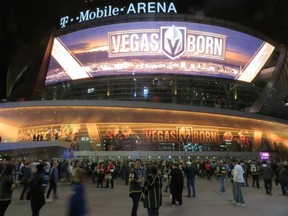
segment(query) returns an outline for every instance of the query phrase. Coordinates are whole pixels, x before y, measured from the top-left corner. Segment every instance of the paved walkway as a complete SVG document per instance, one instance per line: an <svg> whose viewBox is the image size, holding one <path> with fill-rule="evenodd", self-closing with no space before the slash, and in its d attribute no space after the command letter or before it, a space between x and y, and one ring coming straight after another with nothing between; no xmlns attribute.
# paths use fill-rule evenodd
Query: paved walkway
<svg viewBox="0 0 288 216"><path fill-rule="evenodd" d="M226 190L225 194L216 193L220 186L216 180L209 181L205 179L198 178L196 181L196 198L190 198L186 197L187 193L185 188L183 195L183 207L174 207L170 206L171 200L168 193L163 192L163 205L160 209L160 215L165 216L186 216L191 215L212 216L251 216L288 216L288 197L281 194L280 186L273 185L273 192L272 196L266 195L262 181L261 183L262 189L247 187L243 188L244 198L247 206L237 206L231 203L232 195L231 184L229 181L225 182ZM128 188L120 178L115 181L115 189L97 188L95 184L89 183L86 184L87 202L90 212L89 216L130 216L132 202L128 195ZM71 187L68 185L59 185L58 189L60 198L47 204L41 209L40 216L66 216L67 201ZM6 216L31 216L30 206L28 201L22 201L18 200L22 188L21 187L14 190L12 204L7 208ZM138 211L138 216L148 216L146 208L145 210L141 202Z"/></svg>

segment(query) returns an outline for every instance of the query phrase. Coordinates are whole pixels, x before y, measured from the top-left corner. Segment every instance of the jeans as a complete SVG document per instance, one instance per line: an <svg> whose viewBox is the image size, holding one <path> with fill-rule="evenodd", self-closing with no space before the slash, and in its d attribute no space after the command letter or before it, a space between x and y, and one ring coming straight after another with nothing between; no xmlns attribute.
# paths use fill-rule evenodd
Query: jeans
<svg viewBox="0 0 288 216"><path fill-rule="evenodd" d="M234 201L236 202L236 185L233 181L232 186L232 188L233 200Z"/></svg>
<svg viewBox="0 0 288 216"><path fill-rule="evenodd" d="M140 193L131 193L129 196L131 197L133 204L131 214L131 216L137 216L137 213L139 205L141 195L141 191Z"/></svg>
<svg viewBox="0 0 288 216"><path fill-rule="evenodd" d="M220 183L220 192L224 193L225 192L225 188L224 183L225 177L223 176L218 176L218 179Z"/></svg>
<svg viewBox="0 0 288 216"><path fill-rule="evenodd" d="M242 191L243 183L244 182L236 182L234 183L235 185L235 201L236 203L245 204L243 197Z"/></svg>
<svg viewBox="0 0 288 216"><path fill-rule="evenodd" d="M193 196L192 194L192 196L195 197L195 179L190 178L192 179L187 179L187 184L188 196L191 197L191 187L192 189Z"/></svg>
<svg viewBox="0 0 288 216"><path fill-rule="evenodd" d="M24 182L23 184L23 188L20 196L20 200L24 200L26 198L25 195L29 188L29 182Z"/></svg>
<svg viewBox="0 0 288 216"><path fill-rule="evenodd" d="M50 180L50 184L47 194L47 199L49 199L51 191L53 190L53 192L54 198L58 198L57 195L57 182L52 180L51 182Z"/></svg>

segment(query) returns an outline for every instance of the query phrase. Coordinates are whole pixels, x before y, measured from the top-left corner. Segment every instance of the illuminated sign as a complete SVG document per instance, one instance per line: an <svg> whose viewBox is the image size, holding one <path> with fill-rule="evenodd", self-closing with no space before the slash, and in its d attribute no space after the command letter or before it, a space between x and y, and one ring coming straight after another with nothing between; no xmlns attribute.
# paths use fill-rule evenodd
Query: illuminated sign
<svg viewBox="0 0 288 216"><path fill-rule="evenodd" d="M218 130L214 130L208 129L210 130L197 129L193 129L193 142L196 143L218 143L219 141L219 135Z"/></svg>
<svg viewBox="0 0 288 216"><path fill-rule="evenodd" d="M193 142L194 143L218 143L219 141L219 135L218 130L210 129L194 129L191 127L180 127L175 130L145 130L144 135L145 133L145 142L152 143L179 143L184 144Z"/></svg>
<svg viewBox="0 0 288 216"><path fill-rule="evenodd" d="M135 74L139 73L144 74L175 74L208 76L239 80L247 82L251 82L261 69L266 62L273 51L274 47L264 41L247 34L224 28L205 24L182 22L172 22L157 21L153 22L135 22L125 23L96 27L74 32L55 38L48 70L45 83L47 85L60 82L78 79L101 76Z"/></svg>
<svg viewBox="0 0 288 216"><path fill-rule="evenodd" d="M68 24L77 22L81 23L82 22L109 17L117 16L123 14L141 14L170 13L177 13L176 7L175 6L173 2L167 3L169 2L139 2L137 3L131 3L127 6L116 7L116 6L111 5L107 5L103 7L98 7L93 10L80 11L78 15L75 17L65 16L60 19L60 26L61 28L65 28Z"/></svg>
<svg viewBox="0 0 288 216"><path fill-rule="evenodd" d="M24 128L19 130L17 142L21 142L38 141L45 141L50 139L51 127L39 127L37 128Z"/></svg>
<svg viewBox="0 0 288 216"><path fill-rule="evenodd" d="M267 152L260 152L260 158L263 160L269 160L270 156L271 155Z"/></svg>
<svg viewBox="0 0 288 216"><path fill-rule="evenodd" d="M163 54L172 60L182 57L180 56L211 58L220 59L225 60L226 35L222 35L212 34L208 32L192 31L187 31L187 27L178 27L174 25L172 26L163 26L159 29L147 29L111 32L108 33L109 43L109 57L131 56L148 55L159 55Z"/></svg>
<svg viewBox="0 0 288 216"><path fill-rule="evenodd" d="M259 151L263 148L253 141L254 132L236 128L223 129L212 126L180 125L160 124L151 124L147 123L143 124L124 124L114 123L110 124L102 123L83 123L79 124L74 124L50 125L35 127L21 128L18 133L18 137L17 142L38 141L52 141L54 140L78 143L90 141L91 149L98 150L170 150L197 151L207 151L214 150L218 151L219 147L226 148L230 151ZM269 152L260 152L261 159L269 159ZM266 148L273 149L271 143L276 139L274 135L272 140L266 143ZM248 146L245 146L246 138L250 136ZM82 129L88 132L85 134L81 134ZM245 137L243 137L243 132L245 132Z"/></svg>
<svg viewBox="0 0 288 216"><path fill-rule="evenodd" d="M177 142L176 130L167 131L169 130L151 130L149 131L145 131L145 142L153 143L164 142L166 143Z"/></svg>

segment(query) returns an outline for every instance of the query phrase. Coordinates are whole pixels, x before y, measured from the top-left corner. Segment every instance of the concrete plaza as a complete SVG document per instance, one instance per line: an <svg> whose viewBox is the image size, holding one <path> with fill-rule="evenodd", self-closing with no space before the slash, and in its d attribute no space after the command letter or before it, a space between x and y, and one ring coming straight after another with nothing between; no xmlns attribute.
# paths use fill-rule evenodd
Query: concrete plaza
<svg viewBox="0 0 288 216"><path fill-rule="evenodd" d="M282 195L280 185L277 186L273 185L272 195L266 195L262 181L260 189L249 187L244 187L243 190L246 206L237 206L232 203L232 192L230 180L225 182L226 191L224 194L216 193L219 189L219 183L214 179L210 181L200 178L196 178L196 198L188 198L186 187L183 193L183 207L173 207L170 205L171 201L170 194L163 192L163 205L160 209L160 215L167 216L186 216L191 215L212 216L251 216L288 216L288 197ZM124 184L124 180L118 179L115 182L115 189L97 188L95 184L87 183L86 186L87 204L90 212L89 216L130 216L132 202L128 195L128 186ZM69 185L58 185L59 199L55 200L46 204L40 211L40 216L65 216L67 211L67 202L71 189ZM31 211L29 201L20 201L19 198L22 186L14 190L12 204L8 207L5 216L31 216ZM147 210L143 208L142 202L140 204L138 212L138 216L143 216L148 215ZM165 187L165 182L163 186L163 191Z"/></svg>

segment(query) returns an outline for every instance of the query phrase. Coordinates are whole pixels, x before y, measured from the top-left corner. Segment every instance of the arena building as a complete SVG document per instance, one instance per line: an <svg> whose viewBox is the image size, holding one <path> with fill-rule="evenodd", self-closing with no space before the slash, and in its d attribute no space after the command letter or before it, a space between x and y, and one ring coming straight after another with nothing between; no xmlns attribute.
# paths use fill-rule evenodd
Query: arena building
<svg viewBox="0 0 288 216"><path fill-rule="evenodd" d="M38 36L38 40L25 44L12 63L7 76L7 99L19 101L0 104L0 133L2 137L1 151L11 156L29 156L32 152L35 157L53 152L54 157L151 157L155 159L177 157L228 157L259 158L263 154L279 160L288 159L288 88L287 47L260 33L235 23L191 14L180 1L148 1L138 3L133 1L118 1L100 2L71 11L58 17L59 25ZM58 150L48 151L57 144Z"/></svg>

